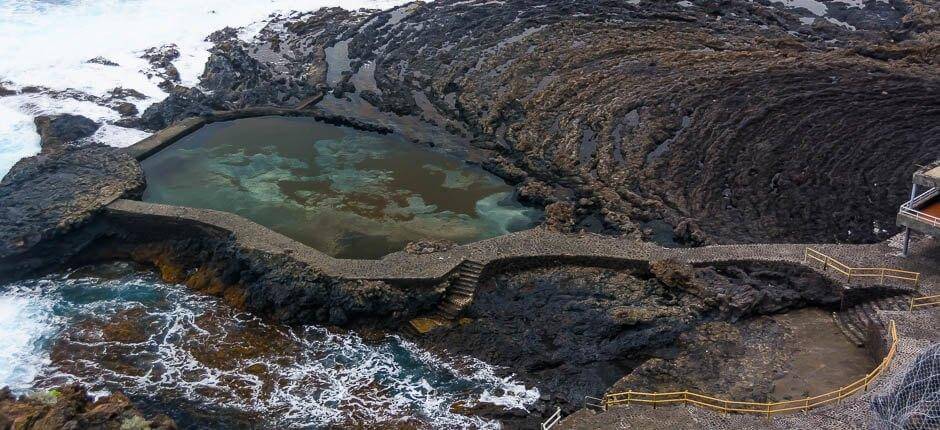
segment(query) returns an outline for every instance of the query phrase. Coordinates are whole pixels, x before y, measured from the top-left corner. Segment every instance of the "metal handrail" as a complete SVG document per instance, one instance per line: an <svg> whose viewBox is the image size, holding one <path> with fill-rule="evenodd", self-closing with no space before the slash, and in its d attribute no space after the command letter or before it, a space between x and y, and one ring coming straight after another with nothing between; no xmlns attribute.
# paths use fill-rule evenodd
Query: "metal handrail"
<svg viewBox="0 0 940 430"><path fill-rule="evenodd" d="M836 271L846 276L850 279L854 277L864 278L869 277L878 277L883 283L886 278L898 279L912 282L916 288L919 284L920 273L916 272L897 269L893 269L881 267L876 268L868 267L851 267L823 253L812 248L806 247L804 253L804 265L810 260L814 260L823 263L823 271L831 267Z"/></svg>
<svg viewBox="0 0 940 430"><path fill-rule="evenodd" d="M936 188L932 188L927 191L902 204L899 209L899 213L902 214L913 217L915 220L929 224L936 227L940 227L940 217L935 216L916 210L920 205L932 199L938 195L940 195L940 189Z"/></svg>
<svg viewBox="0 0 940 430"><path fill-rule="evenodd" d="M561 420L561 411L560 407L556 407L556 410L545 422L541 423L541 430L549 430Z"/></svg>
<svg viewBox="0 0 940 430"><path fill-rule="evenodd" d="M919 205L927 201L940 194L940 188L930 188L925 192L915 197L909 201L902 204L902 208L916 209Z"/></svg>
<svg viewBox="0 0 940 430"><path fill-rule="evenodd" d="M926 223L932 226L940 227L940 218L929 214L912 209L908 208L902 206L899 211L901 214L912 217L916 220L922 222Z"/></svg>
<svg viewBox="0 0 940 430"><path fill-rule="evenodd" d="M657 393L629 391L604 395L604 406L635 403L656 405L660 404L683 403L703 407L722 412L765 415L769 417L776 414L798 411L806 411L825 404L835 402L852 395L862 390L867 390L869 385L889 367L897 351L899 340L895 323L892 319L889 326L889 333L892 339L890 348L880 364L864 377L838 389L819 395L801 399L777 402L748 402L727 400L688 391Z"/></svg>
<svg viewBox="0 0 940 430"><path fill-rule="evenodd" d="M585 396L585 403L584 401L585 406L592 406L602 410L606 410L606 406L604 403L604 399L590 396Z"/></svg>
<svg viewBox="0 0 940 430"><path fill-rule="evenodd" d="M912 297L910 303L909 311L913 311L915 308L936 305L940 305L940 295L932 295L934 296Z"/></svg>

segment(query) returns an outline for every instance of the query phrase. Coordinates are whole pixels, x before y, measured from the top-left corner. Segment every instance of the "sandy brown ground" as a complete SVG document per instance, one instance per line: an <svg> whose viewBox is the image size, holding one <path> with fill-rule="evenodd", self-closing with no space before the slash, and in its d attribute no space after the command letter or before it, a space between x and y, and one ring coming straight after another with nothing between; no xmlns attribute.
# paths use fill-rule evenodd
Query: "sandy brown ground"
<svg viewBox="0 0 940 430"><path fill-rule="evenodd" d="M772 399L779 401L818 395L825 393L863 377L876 366L865 349L853 345L838 329L827 312L816 309L802 309L773 317L777 321L787 326L792 348L787 368L774 383L774 388L771 394Z"/></svg>

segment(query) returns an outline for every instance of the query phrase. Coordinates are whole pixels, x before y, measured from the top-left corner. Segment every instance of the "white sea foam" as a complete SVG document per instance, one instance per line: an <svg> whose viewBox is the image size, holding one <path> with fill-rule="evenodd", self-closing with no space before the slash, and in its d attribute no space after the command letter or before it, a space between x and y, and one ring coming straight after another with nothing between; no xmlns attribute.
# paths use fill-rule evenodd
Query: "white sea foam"
<svg viewBox="0 0 940 430"><path fill-rule="evenodd" d="M817 16L826 16L828 12L828 7L826 4L816 0L774 0L775 2L784 4L785 6L793 8L802 8L807 10Z"/></svg>
<svg viewBox="0 0 940 430"><path fill-rule="evenodd" d="M57 331L59 320L53 316L52 309L54 302L45 298L28 288L13 288L0 295L0 387L9 386L17 395L29 391L33 381L49 363L48 351L44 347L43 343Z"/></svg>
<svg viewBox="0 0 940 430"><path fill-rule="evenodd" d="M354 333L335 332L319 327L291 328L269 324L221 304L218 300L189 292L185 287L164 284L149 276L132 275L110 280L84 278L29 281L4 287L0 295L0 385L11 385L23 392L33 388L49 388L67 382L81 382L94 393L103 394L118 389L136 397L174 399L212 411L218 404L263 418L267 427L292 428L420 422L431 428L499 428L499 423L451 411L456 402L468 407L483 402L524 410L539 398L538 389L526 387L511 376L502 377L496 368L469 357L441 357L393 335L379 342L367 342ZM144 322L146 338L138 340L116 340L103 336L102 325L86 323L91 320L114 321L123 311L144 310L132 318ZM268 349L251 347L246 338L264 338ZM48 352L54 342L58 346L57 362L49 363Z"/></svg>
<svg viewBox="0 0 940 430"><path fill-rule="evenodd" d="M185 0L66 0L43 1L22 0L0 0L0 80L7 87L40 86L56 90L73 89L99 97L114 87L133 88L149 98L135 103L141 109L167 96L143 71L149 70L149 64L139 57L144 49L171 43L178 45L181 56L174 62L185 85L195 84L204 67L210 45L203 39L211 32L226 26L245 28L240 35L244 38L254 37L272 12L308 11L327 6L337 6L349 9L368 8L388 8L406 2L402 0L203 0L196 2ZM31 117L43 113L70 113L84 115L98 121L118 119L118 115L91 102L62 103L47 95L35 95L28 97L0 97L0 177L20 158L39 152L38 139L32 126ZM100 136L106 143L124 146L130 143L125 140L137 136L113 127L101 131ZM120 65L115 67L86 62L90 59L101 56Z"/></svg>

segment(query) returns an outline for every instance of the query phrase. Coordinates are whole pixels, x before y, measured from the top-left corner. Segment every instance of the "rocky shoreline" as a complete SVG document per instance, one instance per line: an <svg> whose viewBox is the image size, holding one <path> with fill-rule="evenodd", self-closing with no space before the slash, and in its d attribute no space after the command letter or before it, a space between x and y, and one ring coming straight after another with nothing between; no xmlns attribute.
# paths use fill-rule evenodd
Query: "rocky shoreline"
<svg viewBox="0 0 940 430"><path fill-rule="evenodd" d="M70 385L18 397L13 396L8 388L0 389L0 429L32 430L49 429L129 430L176 430L177 426L172 419L164 415L159 415L148 419L134 407L130 400L120 392L95 400L90 397L84 388L79 385Z"/></svg>
<svg viewBox="0 0 940 430"><path fill-rule="evenodd" d="M589 231L632 241L648 240L665 231L670 243L681 245L808 242L873 243L893 235L896 203L906 199L909 175L917 165L940 157L940 56L937 13L918 1L897 3L898 8L842 11L856 31L823 19L809 25L798 13L760 2L695 2L689 7L658 2L603 3L559 0L536 5L521 1L412 3L389 11L353 12L335 8L274 18L254 41L241 41L233 28L211 34L213 48L198 88L181 87L171 46L146 53L171 96L138 115L128 110L121 124L155 132L187 119L195 129L203 123L260 115L303 115L381 132L394 132L477 163L515 185L522 200L546 209L545 229L563 233ZM530 427L555 404L574 412L586 395L598 396L627 377L632 385L660 387L657 378L685 355L714 344L743 345L740 326L758 331L747 341L772 343L780 333L759 318L804 307L832 308L840 301L839 288L819 274L781 264L688 264L654 260L646 267L606 267L601 258L584 265L548 259L550 266L490 271L462 321L419 338L424 346L472 356L503 367L543 390L534 415L482 408L468 413L499 418L511 426ZM100 261L128 260L155 267L167 282L180 283L263 317L288 324L327 324L363 330L397 331L408 319L432 313L451 283L451 272L430 280L347 279L324 273L283 250L270 252L242 247L232 232L184 219L109 215L106 206L118 199L138 200L146 185L138 161L149 153L105 147L88 141L98 125L84 118L64 115L35 119L43 144L42 154L19 161L0 183L0 283ZM768 387L743 384L734 386L735 397L765 399ZM431 259L453 247L415 243L410 253ZM79 388L68 389L79 417L88 404ZM31 402L6 398L0 404Z"/></svg>

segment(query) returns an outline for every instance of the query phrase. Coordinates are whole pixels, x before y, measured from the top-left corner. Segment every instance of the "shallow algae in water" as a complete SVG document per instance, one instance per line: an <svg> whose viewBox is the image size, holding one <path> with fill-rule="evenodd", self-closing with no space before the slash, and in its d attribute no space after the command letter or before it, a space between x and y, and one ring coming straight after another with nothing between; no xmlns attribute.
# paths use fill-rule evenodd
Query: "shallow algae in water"
<svg viewBox="0 0 940 430"><path fill-rule="evenodd" d="M431 238L466 243L531 227L540 212L516 202L512 188L490 173L430 149L416 146L395 135L385 135L330 125L307 118L261 117L211 124L144 161L148 184L144 201L229 211L243 216L333 256L351 258L375 258L401 249L409 241Z"/></svg>

